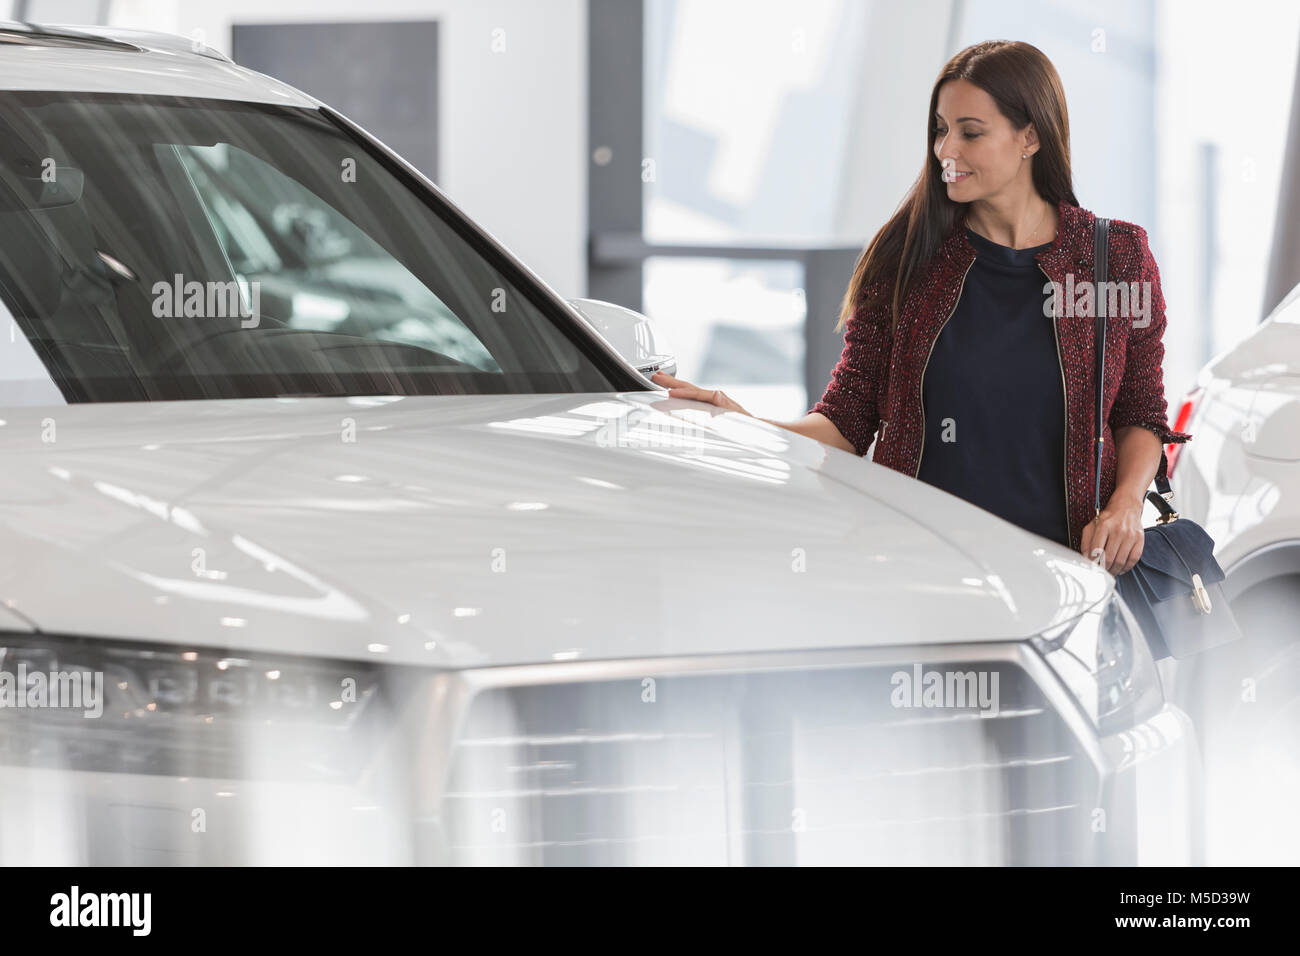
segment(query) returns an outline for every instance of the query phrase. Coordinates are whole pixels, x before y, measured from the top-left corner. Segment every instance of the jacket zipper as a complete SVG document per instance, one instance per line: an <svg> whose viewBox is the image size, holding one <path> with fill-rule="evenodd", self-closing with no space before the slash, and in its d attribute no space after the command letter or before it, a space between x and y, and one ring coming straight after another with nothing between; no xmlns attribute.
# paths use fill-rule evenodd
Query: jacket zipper
<svg viewBox="0 0 1300 956"><path fill-rule="evenodd" d="M957 298L933 339L922 370L918 394L922 423L921 432L922 436L920 452L914 474L914 478L919 477L919 472L924 453L925 437L927 429L926 425L924 399L923 395L925 374L935 345L944 328L953 315L958 304L963 290L965 280L976 259L972 258L963 275Z"/></svg>
<svg viewBox="0 0 1300 956"><path fill-rule="evenodd" d="M1073 539L1072 524L1070 518L1070 508L1068 486L1068 439L1069 435L1068 402L1068 394L1061 352L1056 310L1056 298L1054 293L1053 298L1053 328L1061 377L1065 430L1063 442L1063 485L1068 539L1072 546ZM1038 268L1049 282L1054 282L1039 263Z"/></svg>

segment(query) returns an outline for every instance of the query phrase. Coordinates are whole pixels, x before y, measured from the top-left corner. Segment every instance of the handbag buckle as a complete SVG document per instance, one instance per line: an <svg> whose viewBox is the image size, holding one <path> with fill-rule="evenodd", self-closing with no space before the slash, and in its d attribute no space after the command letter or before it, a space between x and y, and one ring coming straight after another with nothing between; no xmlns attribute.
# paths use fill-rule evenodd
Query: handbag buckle
<svg viewBox="0 0 1300 956"><path fill-rule="evenodd" d="M1208 591L1204 586L1201 578L1198 573L1194 573L1192 577L1192 600L1199 613L1207 614L1211 613L1212 607Z"/></svg>
<svg viewBox="0 0 1300 956"><path fill-rule="evenodd" d="M1163 525L1171 522L1179 518L1179 514L1175 511L1172 511L1167 514L1162 514L1156 519L1156 524Z"/></svg>

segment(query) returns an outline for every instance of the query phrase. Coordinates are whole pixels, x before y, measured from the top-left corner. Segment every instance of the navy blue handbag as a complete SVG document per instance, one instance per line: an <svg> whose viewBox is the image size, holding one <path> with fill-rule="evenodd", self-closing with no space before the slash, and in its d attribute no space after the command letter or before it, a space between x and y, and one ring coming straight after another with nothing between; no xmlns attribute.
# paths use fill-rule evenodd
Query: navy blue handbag
<svg viewBox="0 0 1300 956"><path fill-rule="evenodd" d="M1116 577L1117 590L1139 623L1157 660L1165 657L1184 658L1242 637L1223 590L1224 573L1213 554L1214 542L1205 530L1188 518L1180 517L1170 504L1173 494L1167 476L1167 462L1163 449L1155 483L1157 491L1148 491L1146 497L1159 511L1156 525L1145 529L1142 556L1130 570ZM1096 376L1097 387L1096 448L1094 483L1094 507L1100 513L1100 479L1103 447L1102 364L1105 348L1107 296L1102 292L1108 272L1108 246L1109 220L1097 218L1095 230Z"/></svg>

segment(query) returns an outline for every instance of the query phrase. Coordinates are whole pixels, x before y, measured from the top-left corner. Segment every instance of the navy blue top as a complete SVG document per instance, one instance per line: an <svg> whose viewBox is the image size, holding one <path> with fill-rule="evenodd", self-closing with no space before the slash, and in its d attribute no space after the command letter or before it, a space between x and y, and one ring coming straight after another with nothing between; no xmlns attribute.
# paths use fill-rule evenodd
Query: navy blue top
<svg viewBox="0 0 1300 956"><path fill-rule="evenodd" d="M1063 381L1052 318L1044 286L1049 280L1033 257L1052 244L1017 250L993 242L966 228L966 234L976 251L956 308L940 332L922 378L926 433L918 477L1032 532L1069 546L1064 477L1065 406Z"/></svg>

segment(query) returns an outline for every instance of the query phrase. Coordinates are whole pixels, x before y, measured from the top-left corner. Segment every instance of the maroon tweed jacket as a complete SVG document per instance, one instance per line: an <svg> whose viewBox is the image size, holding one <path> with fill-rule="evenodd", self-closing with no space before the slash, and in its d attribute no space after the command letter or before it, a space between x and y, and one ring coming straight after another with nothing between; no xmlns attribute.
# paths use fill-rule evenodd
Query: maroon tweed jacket
<svg viewBox="0 0 1300 956"><path fill-rule="evenodd" d="M921 280L904 303L896 337L891 328L892 275L865 288L845 330L845 345L825 393L811 410L825 415L862 456L876 440L873 461L915 477L919 471L923 447L922 375L939 332L954 310L976 252L964 233L965 207L953 229L927 266ZM1165 307L1156 266L1144 229L1132 223L1112 219L1109 243L1109 277L1112 282L1150 282L1150 313L1146 321L1115 315L1107 320L1104 404L1105 435L1100 498L1104 508L1114 490L1117 462L1112 430L1129 424L1150 428L1167 444L1190 440L1190 434L1169 430L1162 372ZM1092 318L1066 315L1064 305L1054 313L1066 399L1065 484L1063 491L1072 548L1080 550L1082 530L1094 516L1092 472L1095 455L1095 344ZM1066 287L1068 272L1075 286L1093 280L1093 213L1064 201L1059 204L1060 223L1054 243L1035 256L1046 277ZM1014 409L1008 409L1008 427L1014 427Z"/></svg>

